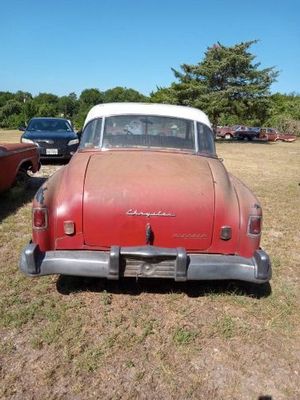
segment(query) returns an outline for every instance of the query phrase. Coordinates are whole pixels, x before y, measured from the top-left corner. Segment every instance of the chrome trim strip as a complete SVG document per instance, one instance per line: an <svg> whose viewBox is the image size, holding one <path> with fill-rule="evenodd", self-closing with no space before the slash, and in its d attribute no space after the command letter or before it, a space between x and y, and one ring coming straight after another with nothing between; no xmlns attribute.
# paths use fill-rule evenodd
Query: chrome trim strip
<svg viewBox="0 0 300 400"><path fill-rule="evenodd" d="M194 121L194 129L195 143L196 153L199 153L199 149L198 134L197 125L197 121Z"/></svg>
<svg viewBox="0 0 300 400"><path fill-rule="evenodd" d="M100 149L103 149L103 145L104 131L106 117L104 116L102 119L101 131L100 136L100 143L99 145Z"/></svg>

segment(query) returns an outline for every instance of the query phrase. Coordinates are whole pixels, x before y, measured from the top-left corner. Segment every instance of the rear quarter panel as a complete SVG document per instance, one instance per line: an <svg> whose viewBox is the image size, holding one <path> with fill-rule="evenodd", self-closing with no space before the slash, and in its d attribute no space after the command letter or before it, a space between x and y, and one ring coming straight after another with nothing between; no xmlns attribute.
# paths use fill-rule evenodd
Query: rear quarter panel
<svg viewBox="0 0 300 400"><path fill-rule="evenodd" d="M235 190L229 175L222 162L218 159L209 159L209 163L214 182L215 198L214 211L214 216L213 239L212 244L209 250L210 253L229 254L235 254L237 251L239 236L239 204ZM220 231L223 226L230 226L232 229L232 236L231 240L225 241L220 238Z"/></svg>
<svg viewBox="0 0 300 400"><path fill-rule="evenodd" d="M253 256L254 251L259 248L261 235L254 237L250 237L247 232L248 228L249 216L262 216L262 209L260 204L258 200L248 187L237 178L230 174L230 179L235 189L239 206L240 213L239 224L239 237L237 247L237 254L245 257L249 257Z"/></svg>
<svg viewBox="0 0 300 400"><path fill-rule="evenodd" d="M84 178L89 156L78 153L74 155L69 164L59 170L46 181L39 190L36 195L33 203L33 207L46 207L48 210L48 230L40 231L33 230L33 242L39 244L41 251L46 251L56 249L83 248L82 221L82 205ZM64 221L70 221L71 219L75 224L76 230L74 235L70 236L65 235L64 230Z"/></svg>

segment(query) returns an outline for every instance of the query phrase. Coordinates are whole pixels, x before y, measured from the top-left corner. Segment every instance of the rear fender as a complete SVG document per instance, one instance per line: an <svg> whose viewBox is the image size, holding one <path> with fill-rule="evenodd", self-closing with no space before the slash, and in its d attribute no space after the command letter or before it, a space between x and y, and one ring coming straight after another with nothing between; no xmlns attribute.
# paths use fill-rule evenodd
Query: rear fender
<svg viewBox="0 0 300 400"><path fill-rule="evenodd" d="M213 253L232 254L236 253L239 237L239 207L237 197L229 175L223 164L218 160L210 159L209 162L214 183L215 196L214 213L213 241L209 252ZM230 240L222 240L220 236L222 227L227 226L232 227L232 235Z"/></svg>
<svg viewBox="0 0 300 400"><path fill-rule="evenodd" d="M259 249L260 244L261 234L256 236L248 236L248 230L249 216L262 216L262 209L258 200L248 187L235 177L231 175L230 176L231 181L235 189L239 205L240 214L239 229L239 239L237 249L237 254L246 257L250 257L254 255L255 250Z"/></svg>
<svg viewBox="0 0 300 400"><path fill-rule="evenodd" d="M50 250L54 248L56 232L57 208L57 201L61 184L62 179L65 171L65 167L63 167L54 174L40 187L35 196L33 202L33 208L46 208L48 213L48 221L46 229L38 230L33 229L33 242L39 245L40 251L46 251Z"/></svg>
<svg viewBox="0 0 300 400"><path fill-rule="evenodd" d="M83 248L82 219L83 191L86 169L90 157L85 154L76 153L70 161L68 165L62 168L44 183L35 196L33 207L47 207L48 211L48 228L44 231L33 231L33 241L38 244L42 251L57 249ZM72 221L75 226L75 232L71 235L66 235L64 231L64 221Z"/></svg>

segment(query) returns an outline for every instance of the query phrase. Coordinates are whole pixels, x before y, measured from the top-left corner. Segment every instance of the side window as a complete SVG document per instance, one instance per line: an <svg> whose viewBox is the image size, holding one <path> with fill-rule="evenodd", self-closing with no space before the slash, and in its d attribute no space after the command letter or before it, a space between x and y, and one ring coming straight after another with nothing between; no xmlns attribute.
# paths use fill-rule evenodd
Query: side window
<svg viewBox="0 0 300 400"><path fill-rule="evenodd" d="M98 147L100 146L100 142L102 125L102 119L96 119L92 121L88 123L88 124L84 129L80 143L80 148L94 147Z"/></svg>
<svg viewBox="0 0 300 400"><path fill-rule="evenodd" d="M199 148L199 152L209 153L210 154L215 155L215 149L214 138L212 130L207 126L206 125L201 123L197 123L198 143Z"/></svg>

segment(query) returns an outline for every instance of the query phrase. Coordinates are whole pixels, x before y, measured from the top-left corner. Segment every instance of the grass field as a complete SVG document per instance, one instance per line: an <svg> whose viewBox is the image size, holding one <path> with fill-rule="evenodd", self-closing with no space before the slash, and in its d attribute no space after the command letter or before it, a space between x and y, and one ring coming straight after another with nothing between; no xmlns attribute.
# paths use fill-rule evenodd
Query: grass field
<svg viewBox="0 0 300 400"><path fill-rule="evenodd" d="M1 130L0 128L0 144L1 142L12 143L16 143L20 142L20 137L22 132L21 132L17 130Z"/></svg>
<svg viewBox="0 0 300 400"><path fill-rule="evenodd" d="M85 279L57 276L29 279L18 272L18 260L21 249L30 240L30 201L41 179L32 177L32 188L26 191L16 187L8 193L0 195L0 263L1 269L0 292L0 399L203 399L207 400L254 399L264 396L277 400L285 399L296 400L300 398L300 292L299 288L300 268L300 141L292 143L255 143L219 142L216 149L229 171L240 178L256 193L262 204L264 212L264 232L261 246L270 254L273 265L273 278L270 285L259 287L231 282L221 283L177 283L166 281L135 281L108 282L98 279ZM0 141L18 139L18 132L0 132ZM60 166L43 166L39 176L47 176Z"/></svg>

